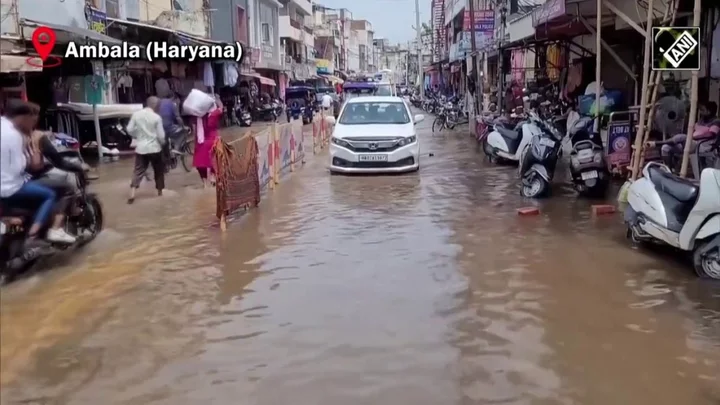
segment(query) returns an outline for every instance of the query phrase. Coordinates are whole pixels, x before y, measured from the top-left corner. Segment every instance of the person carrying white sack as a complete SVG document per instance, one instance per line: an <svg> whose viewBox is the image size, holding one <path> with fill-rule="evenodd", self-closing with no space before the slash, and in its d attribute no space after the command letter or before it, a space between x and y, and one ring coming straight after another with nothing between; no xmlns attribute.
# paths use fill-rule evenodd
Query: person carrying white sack
<svg viewBox="0 0 720 405"><path fill-rule="evenodd" d="M214 97L194 88L183 103L183 112L194 117L191 124L195 135L195 147L193 161L193 165L197 170L205 188L209 183L214 186L214 180L215 170L212 155L212 147L217 137L220 123L224 110L223 104L217 96Z"/></svg>

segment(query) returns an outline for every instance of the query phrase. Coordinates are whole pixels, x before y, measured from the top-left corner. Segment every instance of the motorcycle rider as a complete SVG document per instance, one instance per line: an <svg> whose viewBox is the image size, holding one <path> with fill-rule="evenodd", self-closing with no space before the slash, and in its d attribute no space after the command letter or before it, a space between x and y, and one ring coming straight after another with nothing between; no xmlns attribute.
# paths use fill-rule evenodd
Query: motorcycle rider
<svg viewBox="0 0 720 405"><path fill-rule="evenodd" d="M717 116L717 104L710 101L700 103L698 110L698 120L696 124L696 131L691 140L693 142L691 151L694 149L696 140L698 141L720 136L720 120ZM661 146L661 156L664 163L671 168L675 165L672 163L682 158L687 137L687 134L678 134L664 141L652 141L647 143L649 147ZM703 149L713 147L708 142ZM706 150L702 150L698 152L706 152Z"/></svg>
<svg viewBox="0 0 720 405"><path fill-rule="evenodd" d="M2 179L0 191L4 204L26 207L27 202L35 201L40 203L28 232L28 238L34 239L52 216L54 207L57 201L57 192L36 180L30 180L29 170L34 171L42 169L44 163L38 140L31 137L33 130L37 124L40 110L36 104L13 100L7 107L2 118L2 127L0 131L2 158L0 158ZM71 244L77 239L63 230L64 210L56 214L51 227L47 232L46 238L52 242Z"/></svg>
<svg viewBox="0 0 720 405"><path fill-rule="evenodd" d="M32 134L32 141L37 144L40 152L44 158L43 165L35 170L29 171L33 178L42 184L55 190L59 197L58 205L56 203L56 212L62 213L66 212L68 202L70 201L69 197L78 192L77 175L84 171L82 164L64 159L56 149L51 138L53 136L51 132L35 131Z"/></svg>

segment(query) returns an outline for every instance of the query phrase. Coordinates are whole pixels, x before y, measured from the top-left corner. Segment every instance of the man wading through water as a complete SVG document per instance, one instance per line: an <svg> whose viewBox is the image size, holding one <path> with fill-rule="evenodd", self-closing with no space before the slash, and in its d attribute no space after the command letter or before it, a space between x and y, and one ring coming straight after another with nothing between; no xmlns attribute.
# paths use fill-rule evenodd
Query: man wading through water
<svg viewBox="0 0 720 405"><path fill-rule="evenodd" d="M158 196L162 196L164 185L164 177L165 173L164 160L162 155L163 147L166 142L162 119L157 113L159 99L153 96L147 99L145 108L133 114L127 126L127 133L136 140L135 157L135 163L128 204L132 204L135 199L136 191L146 174L149 165L152 165Z"/></svg>

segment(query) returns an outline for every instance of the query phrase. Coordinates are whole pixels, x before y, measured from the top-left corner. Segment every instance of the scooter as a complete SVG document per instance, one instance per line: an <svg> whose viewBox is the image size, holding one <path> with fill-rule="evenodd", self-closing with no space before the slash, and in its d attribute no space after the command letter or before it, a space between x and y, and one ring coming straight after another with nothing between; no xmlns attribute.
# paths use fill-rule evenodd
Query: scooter
<svg viewBox="0 0 720 405"><path fill-rule="evenodd" d="M542 121L535 113L531 112L529 121L523 125L523 130L530 134L531 140L529 144L525 146L521 152L520 163L518 169L519 175L522 181L521 195L527 198L538 198L548 195L553 178L557 162L562 154L562 142L563 135L556 129L555 125Z"/></svg>
<svg viewBox="0 0 720 405"><path fill-rule="evenodd" d="M570 164L569 168L574 188L581 196L596 197L601 197L606 194L610 181L610 175L607 165L602 140L599 134L593 131L594 119L590 117L582 117L574 123L568 132L572 146Z"/></svg>
<svg viewBox="0 0 720 405"><path fill-rule="evenodd" d="M672 174L670 168L656 162L650 162L643 168L643 177L633 182L628 191L628 205L624 214L624 220L627 226L627 235L634 243L653 242L668 245L687 252L692 252L694 270L700 277L720 280L720 170L708 167L702 171L699 184Z"/></svg>
<svg viewBox="0 0 720 405"><path fill-rule="evenodd" d="M502 161L519 162L523 151L530 143L533 136L541 133L540 128L531 120L525 120L519 122L513 127L496 121L492 131L483 139L483 150L490 160L498 162ZM515 116L521 115L520 110L516 110Z"/></svg>

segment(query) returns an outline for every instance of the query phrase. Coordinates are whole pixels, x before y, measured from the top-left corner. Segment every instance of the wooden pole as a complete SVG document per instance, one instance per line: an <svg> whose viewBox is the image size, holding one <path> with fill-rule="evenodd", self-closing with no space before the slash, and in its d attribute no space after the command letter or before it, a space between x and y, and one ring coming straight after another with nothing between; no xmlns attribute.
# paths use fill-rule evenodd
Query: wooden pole
<svg viewBox="0 0 720 405"><path fill-rule="evenodd" d="M652 89L648 119L648 123L641 148L638 153L639 163L639 167L643 167L645 158L645 146L649 140L649 136L652 129L656 107L658 92L658 90L662 76L661 71L653 71L651 74ZM667 5L663 19L663 25L668 20L670 26L673 26L675 21L679 4L679 0L671 0ZM669 20L667 19L671 11L672 13Z"/></svg>
<svg viewBox="0 0 720 405"><path fill-rule="evenodd" d="M601 58L602 50L602 41L601 37L602 25L602 0L596 0L596 59L595 80L596 84L595 97L595 105L597 117L596 117L594 125L594 130L599 133L601 128L601 114L600 109L601 91L602 85L601 87L602 57Z"/></svg>
<svg viewBox="0 0 720 405"><path fill-rule="evenodd" d="M691 78L691 102L689 119L687 133L687 137L685 142L680 174L681 177L686 177L687 175L690 152L692 144L692 138L697 117L698 103L698 87L699 71L693 70ZM694 7L693 26L698 27L700 24L701 18L700 14L701 10L701 0L695 0ZM699 46L695 52L700 52Z"/></svg>
<svg viewBox="0 0 720 405"><path fill-rule="evenodd" d="M645 41L641 98L638 127L634 145L635 157L633 160L633 165L631 177L631 181L636 180L639 174L640 168L640 159L638 154L642 151L645 129L645 123L647 115L648 91L651 57L650 59L652 37L651 39L653 16L653 0L648 0Z"/></svg>

